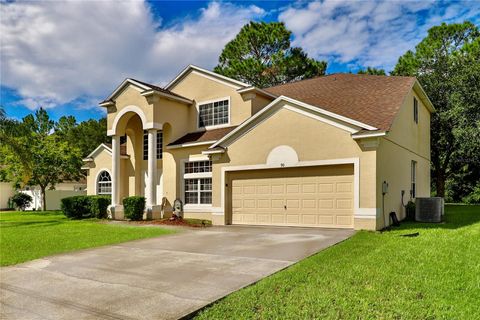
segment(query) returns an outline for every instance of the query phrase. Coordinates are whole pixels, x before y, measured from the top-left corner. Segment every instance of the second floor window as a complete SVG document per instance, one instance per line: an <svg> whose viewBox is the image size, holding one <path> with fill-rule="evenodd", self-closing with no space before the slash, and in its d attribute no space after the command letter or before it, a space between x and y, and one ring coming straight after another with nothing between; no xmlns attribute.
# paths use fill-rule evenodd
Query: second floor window
<svg viewBox="0 0 480 320"><path fill-rule="evenodd" d="M162 159L163 133L160 129L158 132L157 130L157 136L156 155L156 159ZM144 129L143 138L143 160L148 160L148 131Z"/></svg>
<svg viewBox="0 0 480 320"><path fill-rule="evenodd" d="M413 103L414 101L413 108L414 122L418 124L418 100L414 97Z"/></svg>
<svg viewBox="0 0 480 320"><path fill-rule="evenodd" d="M199 106L199 110L198 127L201 128L205 127L221 125L229 123L229 99L224 99L226 100L222 100L201 104Z"/></svg>

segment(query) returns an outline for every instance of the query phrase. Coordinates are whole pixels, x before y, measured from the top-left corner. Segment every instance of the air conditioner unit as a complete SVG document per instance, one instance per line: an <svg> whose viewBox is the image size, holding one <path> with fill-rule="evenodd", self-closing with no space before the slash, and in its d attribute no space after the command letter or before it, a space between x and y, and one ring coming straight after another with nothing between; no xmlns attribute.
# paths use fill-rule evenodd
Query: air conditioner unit
<svg viewBox="0 0 480 320"><path fill-rule="evenodd" d="M415 220L421 222L440 222L443 220L444 210L444 199L441 197L419 197L415 199L415 205L416 210L415 215Z"/></svg>

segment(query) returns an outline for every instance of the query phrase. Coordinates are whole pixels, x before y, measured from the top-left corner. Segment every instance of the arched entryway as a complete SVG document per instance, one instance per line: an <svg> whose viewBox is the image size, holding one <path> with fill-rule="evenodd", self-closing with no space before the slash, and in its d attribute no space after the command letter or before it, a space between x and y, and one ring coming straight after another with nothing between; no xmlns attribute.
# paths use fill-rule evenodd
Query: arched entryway
<svg viewBox="0 0 480 320"><path fill-rule="evenodd" d="M147 122L147 119L142 109L136 106L127 106L118 112L112 123L112 127L108 132L112 139L112 206L122 211L121 204L124 197L136 195L141 196L145 196L146 202L147 215L153 218L155 213L160 214L160 207L158 203L157 190L159 182L158 164L157 143L158 136L162 126L153 122ZM129 158L127 161L120 162L120 152L121 148L126 148Z"/></svg>

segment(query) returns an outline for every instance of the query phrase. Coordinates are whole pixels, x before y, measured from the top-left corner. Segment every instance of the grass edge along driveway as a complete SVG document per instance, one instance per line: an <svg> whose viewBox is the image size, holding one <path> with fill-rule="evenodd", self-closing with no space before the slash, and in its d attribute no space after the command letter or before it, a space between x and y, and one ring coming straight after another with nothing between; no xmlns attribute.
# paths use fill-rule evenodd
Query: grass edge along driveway
<svg viewBox="0 0 480 320"><path fill-rule="evenodd" d="M156 227L127 226L120 224L105 224L96 219L78 220L71 220L65 217L61 212L55 211L45 212L0 212L0 266L11 265L51 255L124 242L134 240L155 237L175 233L173 230Z"/></svg>
<svg viewBox="0 0 480 320"><path fill-rule="evenodd" d="M197 314L198 319L224 319L226 315L233 319L476 319L480 313L480 230L480 206L446 206L445 224L402 223L401 227L383 233L362 231L342 243L329 248L263 280L228 296ZM419 237L405 237L401 235L419 232Z"/></svg>

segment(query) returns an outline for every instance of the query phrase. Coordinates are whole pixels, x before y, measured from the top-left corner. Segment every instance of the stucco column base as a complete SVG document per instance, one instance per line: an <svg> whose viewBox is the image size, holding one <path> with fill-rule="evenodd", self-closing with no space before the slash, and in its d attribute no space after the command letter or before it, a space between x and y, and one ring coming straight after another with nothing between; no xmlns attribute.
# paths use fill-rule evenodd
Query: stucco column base
<svg viewBox="0 0 480 320"><path fill-rule="evenodd" d="M160 219L161 217L161 205L153 205L155 206L147 207L146 212L146 218L147 220L151 220Z"/></svg>
<svg viewBox="0 0 480 320"><path fill-rule="evenodd" d="M125 219L124 214L124 209L123 205L118 205L110 207L111 215L112 219L115 220L123 220Z"/></svg>

